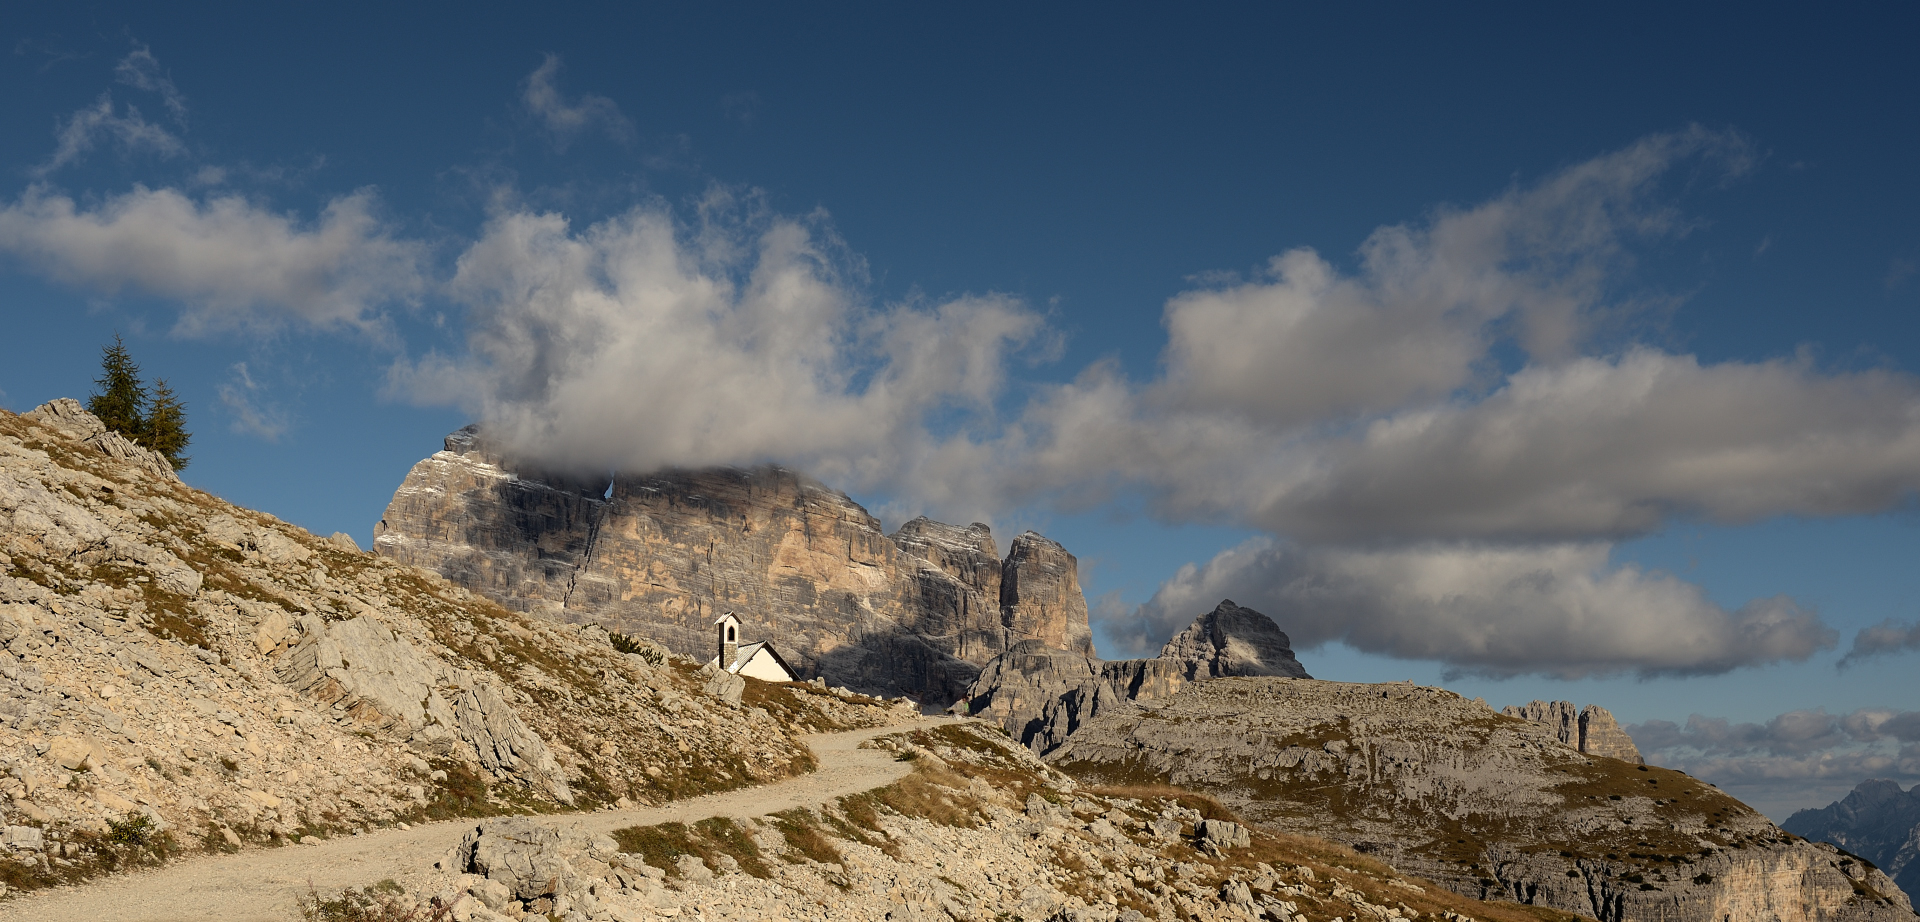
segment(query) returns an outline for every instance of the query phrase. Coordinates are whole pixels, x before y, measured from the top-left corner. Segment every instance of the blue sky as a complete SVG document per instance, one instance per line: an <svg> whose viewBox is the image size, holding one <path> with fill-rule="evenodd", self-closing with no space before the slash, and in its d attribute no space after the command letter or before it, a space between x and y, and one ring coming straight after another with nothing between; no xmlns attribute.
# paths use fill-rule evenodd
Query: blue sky
<svg viewBox="0 0 1920 922"><path fill-rule="evenodd" d="M16 411L89 389L99 346L118 330L152 377L169 377L190 406L193 485L363 545L399 478L448 431L479 417L555 459L615 467L778 460L828 478L894 524L917 513L1045 531L1079 554L1104 656L1136 655L1225 594L1276 616L1320 678L1435 682L1498 705L1545 697L1608 705L1662 761L1704 774L1774 814L1824 803L1869 775L1920 781L1914 722L1919 617L1920 315L1920 77L1912 11L1530 9L993 7L941 11L880 4L825 13L772 6L405 12L365 4L291 10L235 4L164 14L136 5L72 4L8 12L0 125L0 404Z"/></svg>

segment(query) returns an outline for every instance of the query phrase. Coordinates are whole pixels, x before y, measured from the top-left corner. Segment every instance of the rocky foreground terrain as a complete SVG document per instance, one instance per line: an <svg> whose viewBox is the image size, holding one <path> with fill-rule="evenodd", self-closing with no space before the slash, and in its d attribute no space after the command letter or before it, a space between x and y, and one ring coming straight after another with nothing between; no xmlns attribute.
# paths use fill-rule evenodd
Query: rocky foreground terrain
<svg viewBox="0 0 1920 922"><path fill-rule="evenodd" d="M21 415L0 415L0 826L0 885L31 888L199 848L230 849L446 816L657 802L694 793L742 787L807 771L813 760L794 735L812 729L881 725L917 717L917 708L809 686L770 686L703 674L654 645L616 641L596 625L561 624L511 611L418 569L360 551L344 535L326 539L184 486L164 461L109 432L70 399Z"/></svg>
<svg viewBox="0 0 1920 922"><path fill-rule="evenodd" d="M1464 894L1546 907L1600 919L1714 922L1912 919L1910 901L1883 872L1832 847L1795 838L1712 786L1677 772L1584 753L1562 740L1553 724L1504 715L1444 690L1404 684L1369 685L1294 679L1228 677L1187 686L1171 697L1102 714L1077 729L1047 760L1079 778L1118 784L1171 784L1212 793L1254 820L1279 829L1332 839Z"/></svg>
<svg viewBox="0 0 1920 922"><path fill-rule="evenodd" d="M1920 892L1920 785L1904 792L1898 783L1888 780L1870 780L1861 783L1844 798L1824 808L1801 810L1789 817L1782 828L1805 838L1833 843L1879 865L1911 898Z"/></svg>
<svg viewBox="0 0 1920 922"><path fill-rule="evenodd" d="M666 917L763 922L862 920L898 922L1141 922L1145 920L1355 922L1571 922L1572 917L1550 910L1468 899L1333 843L1249 827L1215 801L1166 788L1080 785L982 722L965 722L878 738L869 744L911 764L911 772L893 784L809 809L619 829L602 836L581 825L552 830L521 819L481 821L442 860L443 874L404 893L354 893L360 901L425 912L441 906L462 922L586 917L621 922Z"/></svg>
<svg viewBox="0 0 1920 922"><path fill-rule="evenodd" d="M986 525L959 527L918 518L888 536L874 517L844 494L780 468L703 470L591 479L521 468L494 450L473 426L445 438L444 449L412 467L376 529L375 552L391 559L422 567L510 608L561 621L599 623L613 630L654 638L676 653L711 656L710 622L728 609L742 618L747 641L775 638L785 659L807 676L882 695L905 694L941 706L959 697L987 661L1025 639L1091 656L1091 633L1073 556L1056 543L1031 532L1016 536L1003 560Z"/></svg>

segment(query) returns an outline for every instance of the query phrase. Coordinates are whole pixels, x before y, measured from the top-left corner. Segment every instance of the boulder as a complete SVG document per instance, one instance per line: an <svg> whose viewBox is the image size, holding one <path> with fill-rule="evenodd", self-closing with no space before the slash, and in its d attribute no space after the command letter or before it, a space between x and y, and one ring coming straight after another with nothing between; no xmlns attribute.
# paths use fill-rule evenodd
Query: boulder
<svg viewBox="0 0 1920 922"><path fill-rule="evenodd" d="M562 835L560 831L525 817L511 817L484 821L467 833L455 850L454 871L479 875L503 887L513 898L525 901L584 890L584 880L562 853Z"/></svg>

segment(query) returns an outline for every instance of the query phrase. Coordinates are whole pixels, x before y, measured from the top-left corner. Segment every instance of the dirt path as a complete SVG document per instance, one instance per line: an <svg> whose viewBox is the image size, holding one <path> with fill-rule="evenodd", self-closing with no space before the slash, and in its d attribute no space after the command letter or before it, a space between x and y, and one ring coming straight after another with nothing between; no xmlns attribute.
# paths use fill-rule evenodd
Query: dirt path
<svg viewBox="0 0 1920 922"><path fill-rule="evenodd" d="M311 884L324 893L392 878L404 882L423 882L439 875L431 869L475 822L459 820L333 839L318 844L243 851L237 854L195 858L152 871L114 877L77 888L46 891L0 902L0 918L57 922L280 922L297 918L297 899ZM694 821L715 816L756 817L798 806L816 806L841 796L883 786L903 776L910 768L882 750L857 749L867 739L940 723L943 719L928 719L917 725L865 729L803 738L819 760L817 772L759 787L678 801L664 806L539 818L555 825L578 822L599 833L636 825Z"/></svg>

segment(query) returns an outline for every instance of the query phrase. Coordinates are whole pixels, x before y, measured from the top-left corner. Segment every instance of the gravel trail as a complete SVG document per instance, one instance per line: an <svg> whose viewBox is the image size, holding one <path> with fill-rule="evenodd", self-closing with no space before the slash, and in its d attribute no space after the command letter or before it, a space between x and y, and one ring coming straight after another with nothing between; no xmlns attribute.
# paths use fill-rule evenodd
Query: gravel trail
<svg viewBox="0 0 1920 922"><path fill-rule="evenodd" d="M245 850L237 854L199 857L149 871L111 877L82 886L33 893L0 902L0 918L43 922L281 922L298 918L297 900L311 885L324 893L392 878L415 886L446 876L431 869L476 821L456 820L332 839L319 844ZM756 817L800 806L814 807L839 797L883 786L905 775L910 767L883 750L857 749L864 740L934 725L949 719L932 718L913 724L803 737L820 764L814 773L762 786L683 800L656 807L536 818L557 825L577 822L597 832L669 822L691 822L715 816Z"/></svg>

